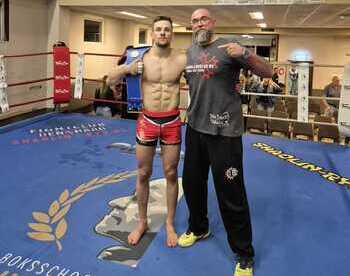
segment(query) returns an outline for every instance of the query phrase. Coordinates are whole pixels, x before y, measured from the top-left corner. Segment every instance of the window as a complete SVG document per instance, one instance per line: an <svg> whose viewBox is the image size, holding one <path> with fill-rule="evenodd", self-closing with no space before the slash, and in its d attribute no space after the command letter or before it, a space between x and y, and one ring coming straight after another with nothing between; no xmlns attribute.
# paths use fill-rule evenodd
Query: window
<svg viewBox="0 0 350 276"><path fill-rule="evenodd" d="M84 19L84 41L89 42L100 42L102 41L101 36L102 38L102 22Z"/></svg>
<svg viewBox="0 0 350 276"><path fill-rule="evenodd" d="M9 1L7 0L0 0L0 41L8 41L9 39Z"/></svg>
<svg viewBox="0 0 350 276"><path fill-rule="evenodd" d="M246 34L248 33L242 34L230 34L224 33L226 34L220 34L220 36L229 38L234 40L232 41L238 41L242 45L247 48L251 49L256 54L263 57L271 62L277 61L278 55L278 44L279 38L277 34Z"/></svg>
<svg viewBox="0 0 350 276"><path fill-rule="evenodd" d="M138 44L141 45L145 45L147 41L146 42L147 38L147 30L145 29L140 29L139 31L139 35Z"/></svg>
<svg viewBox="0 0 350 276"><path fill-rule="evenodd" d="M270 58L270 47L268 46L257 46L256 50L256 54L263 57Z"/></svg>

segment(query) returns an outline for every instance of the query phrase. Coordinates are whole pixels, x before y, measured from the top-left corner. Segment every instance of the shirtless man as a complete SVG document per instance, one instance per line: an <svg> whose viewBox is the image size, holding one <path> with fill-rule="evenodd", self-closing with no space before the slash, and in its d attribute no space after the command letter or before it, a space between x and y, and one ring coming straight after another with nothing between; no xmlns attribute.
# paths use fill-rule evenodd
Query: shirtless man
<svg viewBox="0 0 350 276"><path fill-rule="evenodd" d="M159 16L153 20L152 36L153 44L149 51L145 54L142 61L138 60L128 65L122 65L117 67L115 71L109 74L109 83L112 84L122 79L125 75L130 74L135 75L140 73L138 68L142 67L142 88L143 110L138 119L136 129L136 156L138 163L138 174L136 186L136 190L139 212L139 221L137 227L132 231L128 237L128 242L132 245L136 245L139 241L147 229L147 208L149 193L149 180L152 173L153 159L158 139L160 140L163 167L164 173L167 183L167 208L168 210L166 222L167 246L171 247L175 247L177 243L177 235L174 225L174 220L178 194L178 180L177 168L180 154L181 134L181 124L178 107L179 105L180 79L186 63L186 55L169 47L172 39L172 22L169 17Z"/></svg>

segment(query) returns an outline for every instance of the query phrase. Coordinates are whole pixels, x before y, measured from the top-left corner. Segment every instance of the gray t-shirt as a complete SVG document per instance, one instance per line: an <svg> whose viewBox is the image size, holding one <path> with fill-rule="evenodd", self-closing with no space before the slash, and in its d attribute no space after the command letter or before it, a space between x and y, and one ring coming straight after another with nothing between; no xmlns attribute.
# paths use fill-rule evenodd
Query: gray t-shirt
<svg viewBox="0 0 350 276"><path fill-rule="evenodd" d="M233 41L223 38L219 38L211 44L205 47L201 47L196 45L192 45L187 52L186 78L189 85L190 97L190 105L187 111L188 119L188 124L194 129L202 133L232 137L242 136L243 131L243 121L240 96L235 90L235 86L239 79L240 69L248 66L243 58L233 58L228 55L225 48L217 48L219 46Z"/></svg>

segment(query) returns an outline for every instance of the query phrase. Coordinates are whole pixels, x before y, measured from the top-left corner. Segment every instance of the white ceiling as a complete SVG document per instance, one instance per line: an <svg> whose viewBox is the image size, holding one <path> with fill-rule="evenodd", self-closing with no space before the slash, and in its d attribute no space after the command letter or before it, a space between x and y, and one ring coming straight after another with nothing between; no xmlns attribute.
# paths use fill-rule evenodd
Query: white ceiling
<svg viewBox="0 0 350 276"><path fill-rule="evenodd" d="M350 31L350 0L348 4L339 4L335 5L327 4L316 4L270 5L222 5L200 6L208 8L217 20L217 27L256 27L256 23L261 22L250 18L247 12L258 11L262 11L265 17L264 21L268 28L339 28L343 29L347 27ZM91 6L70 6L70 8L99 15L131 20L145 24L151 24L153 18L159 15L163 15L170 16L174 22L188 27L191 14L198 6L191 6L187 5L185 6ZM146 16L148 19L137 19L116 13L119 11L126 11L135 13ZM344 16L343 20L340 16Z"/></svg>

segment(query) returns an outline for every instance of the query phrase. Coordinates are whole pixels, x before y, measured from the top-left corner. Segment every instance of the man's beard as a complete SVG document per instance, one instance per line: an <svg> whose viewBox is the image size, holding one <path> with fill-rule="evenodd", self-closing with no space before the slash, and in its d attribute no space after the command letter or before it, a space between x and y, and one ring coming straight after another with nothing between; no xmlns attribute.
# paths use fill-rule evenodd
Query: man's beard
<svg viewBox="0 0 350 276"><path fill-rule="evenodd" d="M208 45L211 41L213 34L214 33L210 30L203 29L199 29L193 33L193 43L198 45L203 46Z"/></svg>
<svg viewBox="0 0 350 276"><path fill-rule="evenodd" d="M168 48L170 44L168 42L163 44L158 42L156 42L155 45L159 48L164 48L162 49L167 48Z"/></svg>

